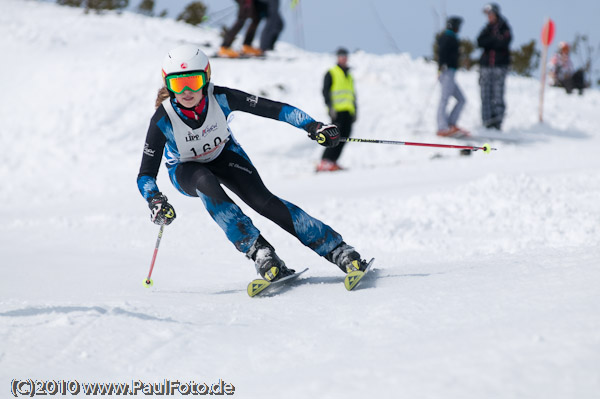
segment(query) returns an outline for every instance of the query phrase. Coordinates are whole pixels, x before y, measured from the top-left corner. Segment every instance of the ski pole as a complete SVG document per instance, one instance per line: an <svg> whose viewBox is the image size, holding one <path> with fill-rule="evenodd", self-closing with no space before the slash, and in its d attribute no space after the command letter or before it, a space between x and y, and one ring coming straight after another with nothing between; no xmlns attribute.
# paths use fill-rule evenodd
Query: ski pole
<svg viewBox="0 0 600 399"><path fill-rule="evenodd" d="M144 285L145 287L149 287L153 286L153 280L151 279L151 275L153 270L157 254L159 246L162 236L164 229L165 224L162 224L159 231L155 247L154 252L151 263L149 272L147 277L144 281Z"/></svg>
<svg viewBox="0 0 600 399"><path fill-rule="evenodd" d="M445 148L466 149L474 151L481 150L486 153L490 153L492 150L497 150L496 148L492 148L489 144L485 144L481 147L474 146L458 145L437 144L427 143L407 142L388 140L369 139L353 138L346 138L342 137L339 141L346 142L375 143L380 144L393 144L398 145L417 146L434 147Z"/></svg>

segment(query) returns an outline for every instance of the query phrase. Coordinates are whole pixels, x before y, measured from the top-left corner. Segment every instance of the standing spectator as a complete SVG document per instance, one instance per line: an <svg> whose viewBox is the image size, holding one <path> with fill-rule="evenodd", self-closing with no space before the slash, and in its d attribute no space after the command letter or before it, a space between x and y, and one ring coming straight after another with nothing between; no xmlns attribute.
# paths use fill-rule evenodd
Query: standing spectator
<svg viewBox="0 0 600 399"><path fill-rule="evenodd" d="M356 100L353 78L349 71L348 60L348 50L340 47L337 51L337 64L328 71L324 77L323 94L333 124L337 125L340 131L341 136L347 138L350 136L352 125L355 122L357 113ZM341 141L337 146L325 149L321 160L316 169L317 172L328 171L335 171L343 169L337 163L345 143Z"/></svg>
<svg viewBox="0 0 600 399"><path fill-rule="evenodd" d="M283 20L279 12L279 0L256 0L256 5L258 9L258 12L261 16L266 14L266 22L261 34L260 43L260 49L263 53L269 50L273 50L276 42L284 26Z"/></svg>
<svg viewBox="0 0 600 399"><path fill-rule="evenodd" d="M487 14L488 22L479 35L477 41L478 47L484 48L480 61L480 81L482 106L481 107L483 125L487 128L500 129L504 118L505 110L504 94L506 77L510 63L510 56L509 45L512 39L510 27L500 12L499 6L493 2L484 7L483 12Z"/></svg>
<svg viewBox="0 0 600 399"><path fill-rule="evenodd" d="M441 84L441 97L437 112L438 136L461 136L469 133L455 125L466 102L463 94L455 80L455 75L458 67L459 51L459 43L457 35L460 29L462 22L462 18L454 16L447 19L447 28L441 35L438 40L439 57L438 62L439 76L439 80ZM446 110L451 96L457 100L449 115Z"/></svg>
<svg viewBox="0 0 600 399"><path fill-rule="evenodd" d="M569 55L570 51L569 43L563 42L558 43L558 51L552 58L550 62L549 75L551 80L550 85L558 87L563 87L569 95L572 93L573 89L577 89L582 96L585 86L584 71L580 68L575 71Z"/></svg>
<svg viewBox="0 0 600 399"><path fill-rule="evenodd" d="M260 49L252 47L252 42L254 38L260 19L256 5L256 0L236 0L239 6L238 16L236 21L232 27L226 31L221 48L218 53L219 57L237 58L240 56L240 52L233 50L231 46L237 35L243 27L247 19L251 19L251 22L247 29L242 48L241 54L251 56L262 55L262 51Z"/></svg>

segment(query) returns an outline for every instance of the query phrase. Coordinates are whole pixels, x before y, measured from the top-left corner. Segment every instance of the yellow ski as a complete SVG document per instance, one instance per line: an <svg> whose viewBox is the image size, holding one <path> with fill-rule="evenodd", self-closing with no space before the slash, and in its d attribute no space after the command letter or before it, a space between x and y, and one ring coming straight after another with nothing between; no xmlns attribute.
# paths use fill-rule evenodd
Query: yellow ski
<svg viewBox="0 0 600 399"><path fill-rule="evenodd" d="M369 262L365 270L363 271L354 271L347 274L344 280L344 284L345 288L349 291L353 290L368 272L370 269L374 261L373 257Z"/></svg>
<svg viewBox="0 0 600 399"><path fill-rule="evenodd" d="M266 290L271 287L281 285L282 283L286 283L297 278L301 274L307 271L308 267L303 270L295 273L291 275L272 282L262 279L256 279L249 283L247 287L247 292L250 297L253 297Z"/></svg>

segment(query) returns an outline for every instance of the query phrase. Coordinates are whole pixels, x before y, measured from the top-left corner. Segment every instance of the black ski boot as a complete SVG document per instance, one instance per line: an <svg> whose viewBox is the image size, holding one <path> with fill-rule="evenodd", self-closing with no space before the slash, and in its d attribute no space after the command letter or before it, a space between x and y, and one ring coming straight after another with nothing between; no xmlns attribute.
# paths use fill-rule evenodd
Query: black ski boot
<svg viewBox="0 0 600 399"><path fill-rule="evenodd" d="M362 260L360 254L351 246L343 242L342 242L325 256L327 260L337 265L344 273L348 273L359 270L364 271L368 264L366 261Z"/></svg>
<svg viewBox="0 0 600 399"><path fill-rule="evenodd" d="M246 254L247 257L255 262L255 267L258 273L267 281L272 282L284 277L290 276L295 273L295 270L287 268L284 263L277 255L274 249L261 235L258 238Z"/></svg>

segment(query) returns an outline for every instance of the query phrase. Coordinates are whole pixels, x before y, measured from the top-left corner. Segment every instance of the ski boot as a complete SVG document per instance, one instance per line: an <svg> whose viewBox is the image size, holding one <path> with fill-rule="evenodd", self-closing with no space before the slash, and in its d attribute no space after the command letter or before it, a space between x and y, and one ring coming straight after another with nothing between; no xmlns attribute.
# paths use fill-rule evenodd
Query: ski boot
<svg viewBox="0 0 600 399"><path fill-rule="evenodd" d="M344 170L344 168L340 167L336 162L325 159L322 159L316 168L316 172L331 172Z"/></svg>
<svg viewBox="0 0 600 399"><path fill-rule="evenodd" d="M221 47L218 52L218 56L220 57L227 58L238 58L240 57L240 53L236 51L229 47Z"/></svg>
<svg viewBox="0 0 600 399"><path fill-rule="evenodd" d="M264 53L261 49L253 47L249 45L244 45L242 46L242 50L241 54L247 56L259 56L259 57L264 55Z"/></svg>
<svg viewBox="0 0 600 399"><path fill-rule="evenodd" d="M260 235L248 252L246 254L247 257L255 262L255 267L257 271L266 281L273 282L281 278L289 276L295 273L295 270L287 268L284 263L277 255L273 247Z"/></svg>
<svg viewBox="0 0 600 399"><path fill-rule="evenodd" d="M362 260L360 254L351 246L343 242L342 242L325 256L327 260L337 265L344 273L348 273L359 270L364 271L368 265L368 262Z"/></svg>

